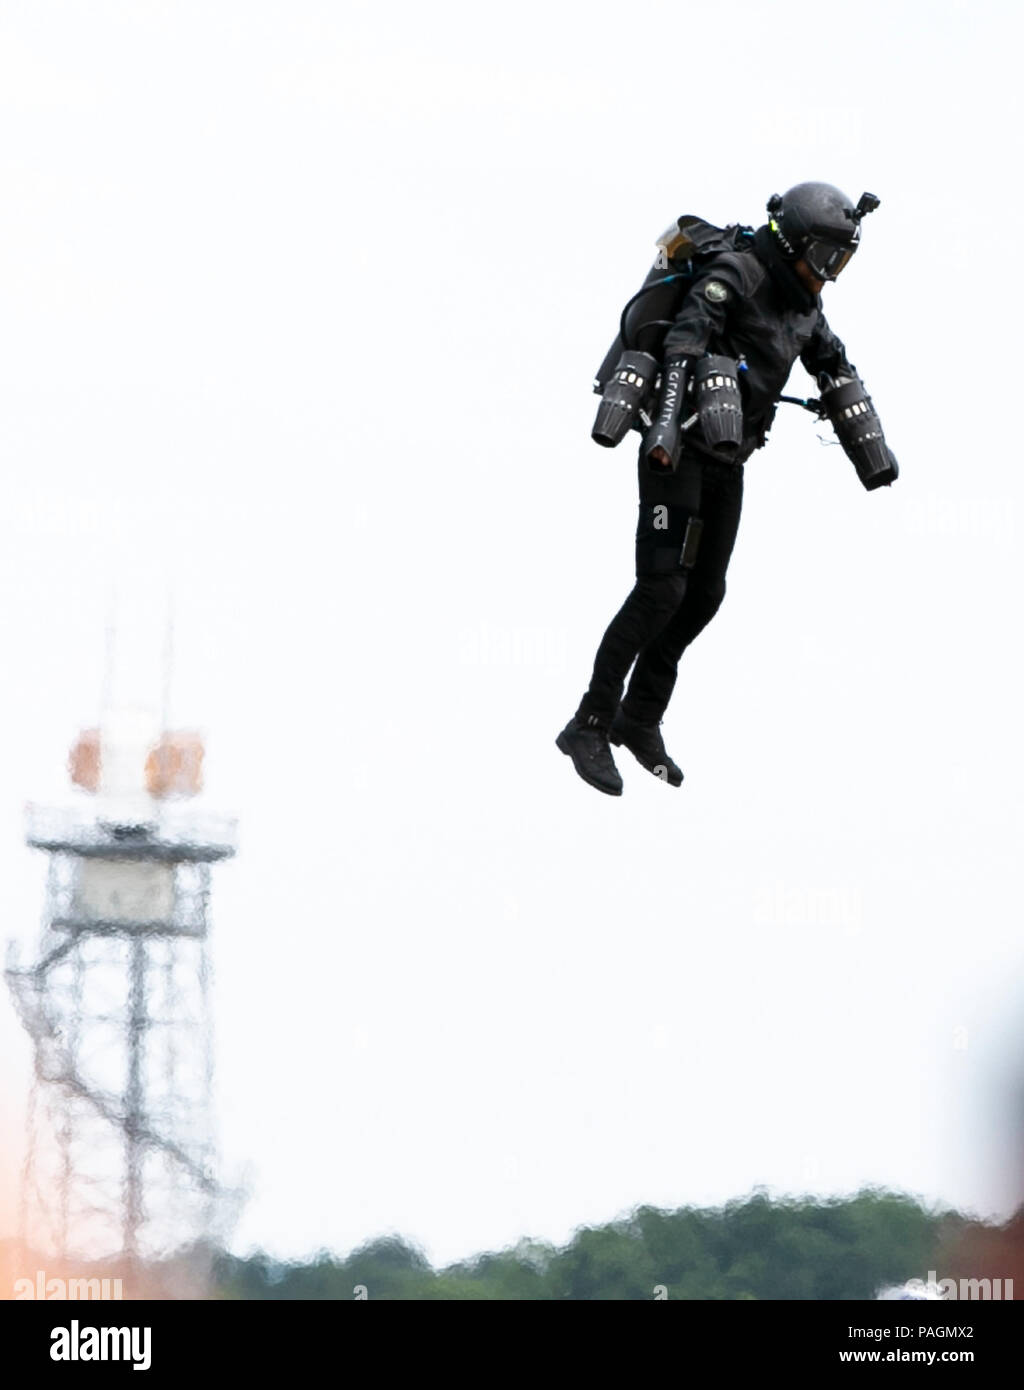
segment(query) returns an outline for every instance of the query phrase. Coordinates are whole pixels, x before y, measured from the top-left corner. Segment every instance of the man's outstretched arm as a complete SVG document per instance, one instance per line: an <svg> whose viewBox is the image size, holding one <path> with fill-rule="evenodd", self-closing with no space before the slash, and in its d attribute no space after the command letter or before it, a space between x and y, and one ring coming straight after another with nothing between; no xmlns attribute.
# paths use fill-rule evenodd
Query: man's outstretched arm
<svg viewBox="0 0 1024 1390"><path fill-rule="evenodd" d="M844 344L829 326L824 314L820 314L812 337L801 353L800 358L802 364L809 374L814 377L820 390L842 378L857 378L856 368L850 364ZM830 378L830 382L823 382L824 377Z"/></svg>
<svg viewBox="0 0 1024 1390"><path fill-rule="evenodd" d="M844 344L830 329L824 315L820 315L813 336L801 354L801 363L815 379L822 394L821 407L832 424L844 451L853 463L864 487L869 490L891 485L899 476L898 462L886 443L881 425L871 400L853 365L849 362Z"/></svg>

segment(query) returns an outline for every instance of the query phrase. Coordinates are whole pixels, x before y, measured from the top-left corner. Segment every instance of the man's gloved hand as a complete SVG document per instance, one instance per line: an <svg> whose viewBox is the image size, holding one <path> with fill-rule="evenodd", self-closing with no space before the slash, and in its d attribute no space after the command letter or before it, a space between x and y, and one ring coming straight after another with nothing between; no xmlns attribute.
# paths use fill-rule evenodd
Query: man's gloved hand
<svg viewBox="0 0 1024 1390"><path fill-rule="evenodd" d="M645 434L642 445L642 450L648 466L653 472L672 472L677 465L680 449L680 436L679 421L674 421L668 427L655 422Z"/></svg>

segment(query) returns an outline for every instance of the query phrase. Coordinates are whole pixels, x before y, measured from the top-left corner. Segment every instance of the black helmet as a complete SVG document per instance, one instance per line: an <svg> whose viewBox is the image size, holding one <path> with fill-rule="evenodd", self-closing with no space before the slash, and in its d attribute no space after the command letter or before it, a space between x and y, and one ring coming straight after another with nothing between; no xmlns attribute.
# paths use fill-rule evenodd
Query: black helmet
<svg viewBox="0 0 1024 1390"><path fill-rule="evenodd" d="M838 189L826 183L806 182L795 186L783 195L773 194L768 202L769 226L782 253L790 260L803 259L817 277L823 280L835 280L857 249L860 237L860 221L865 214L876 209L880 202L873 194L864 193L856 206Z"/></svg>

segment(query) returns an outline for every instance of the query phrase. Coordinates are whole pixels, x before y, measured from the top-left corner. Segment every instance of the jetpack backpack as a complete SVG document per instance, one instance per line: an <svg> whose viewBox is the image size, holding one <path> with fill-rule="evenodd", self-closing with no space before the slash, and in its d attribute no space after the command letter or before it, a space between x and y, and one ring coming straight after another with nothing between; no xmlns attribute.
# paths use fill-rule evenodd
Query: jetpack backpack
<svg viewBox="0 0 1024 1390"><path fill-rule="evenodd" d="M749 247L754 234L753 228L736 224L721 229L696 216L683 214L657 239L658 254L639 292L627 302L621 314L619 332L603 360L594 378L594 392L602 395L626 348L641 350L660 360L664 339L702 265L720 254Z"/></svg>

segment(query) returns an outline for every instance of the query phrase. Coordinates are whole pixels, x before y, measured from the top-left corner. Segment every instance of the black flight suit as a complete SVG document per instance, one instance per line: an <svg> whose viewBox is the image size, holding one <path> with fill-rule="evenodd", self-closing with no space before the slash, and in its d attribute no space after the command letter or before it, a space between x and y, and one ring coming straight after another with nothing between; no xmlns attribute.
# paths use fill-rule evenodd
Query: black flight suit
<svg viewBox="0 0 1024 1390"><path fill-rule="evenodd" d="M779 252L767 226L755 232L751 248L723 253L702 267L664 341L663 361L679 354L696 358L708 352L746 361L740 376L744 421L743 442L731 462L711 452L693 426L675 473L651 471L641 453L638 470L640 502L636 541L636 584L605 633L597 653L591 683L576 713L581 722L607 729L620 702L628 718L647 725L659 723L673 693L680 655L715 615L724 597L726 576L740 518L745 460L763 444L791 370L798 357L812 377L856 376L841 342L829 329L818 297L811 294ZM684 540L691 517L702 522L695 557L689 543L683 567ZM624 700L622 687L635 660L635 667Z"/></svg>

